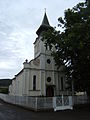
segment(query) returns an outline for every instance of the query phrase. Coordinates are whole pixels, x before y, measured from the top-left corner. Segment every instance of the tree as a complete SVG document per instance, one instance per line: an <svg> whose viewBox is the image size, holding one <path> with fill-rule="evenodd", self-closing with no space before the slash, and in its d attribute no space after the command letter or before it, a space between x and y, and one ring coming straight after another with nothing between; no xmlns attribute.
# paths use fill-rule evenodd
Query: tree
<svg viewBox="0 0 90 120"><path fill-rule="evenodd" d="M54 28L49 29L48 31L43 34L43 40L45 40L45 43L51 46L55 45L56 51L52 51L52 54L55 60L57 66L59 67L63 64L66 68L66 74L69 84L73 79L74 81L74 87L76 91L87 91L88 94L90 94L90 0L86 0L85 2L81 3L78 4L71 9L66 10L64 14L64 18L60 17L58 20L59 22L58 27L62 28L64 32L58 31Z"/></svg>

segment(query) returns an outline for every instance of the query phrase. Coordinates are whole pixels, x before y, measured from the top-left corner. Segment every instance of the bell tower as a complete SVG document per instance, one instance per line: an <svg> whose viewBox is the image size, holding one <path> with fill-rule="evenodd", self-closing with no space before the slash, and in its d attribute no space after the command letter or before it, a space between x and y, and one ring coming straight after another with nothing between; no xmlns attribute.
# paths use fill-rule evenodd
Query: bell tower
<svg viewBox="0 0 90 120"><path fill-rule="evenodd" d="M35 41L34 44L34 59L39 59L40 63L40 73L41 79L40 77L41 85L41 90L43 95L46 96L53 96L55 95L55 91L53 85L54 87L56 83L55 82L55 72L54 72L56 68L55 67L55 63L53 57L51 55L51 51L49 46L47 46L46 48L45 43L46 42L42 41L42 36L43 32L47 31L48 29L52 28L49 23L49 22L46 12L45 12L42 22L40 26L36 32L36 33L38 36ZM50 91L50 95L49 93Z"/></svg>
<svg viewBox="0 0 90 120"><path fill-rule="evenodd" d="M45 30L46 31L52 27L50 26L46 12L45 12L42 22L40 26L36 32L36 33L38 36L35 41L34 44L34 58L36 58L42 54L45 54L46 50L45 46L44 41L40 40L42 39L42 34Z"/></svg>
<svg viewBox="0 0 90 120"><path fill-rule="evenodd" d="M52 28L49 23L49 22L46 12L45 12L42 22L40 26L36 32L37 36L38 36L35 41L34 44L34 59L37 61L39 61L39 67L38 65L40 72L40 77L39 77L40 79L39 80L41 88L42 93L41 94L45 96L52 96L59 95L60 93L59 86L60 88L61 82L61 77L64 76L62 72L58 70L57 69L57 65L56 67L55 62L52 55L51 54L52 50L51 52L52 49L54 50L54 45L51 50L50 47L51 46L47 46L46 48L44 40L42 42L42 36L43 32L48 30L48 29Z"/></svg>

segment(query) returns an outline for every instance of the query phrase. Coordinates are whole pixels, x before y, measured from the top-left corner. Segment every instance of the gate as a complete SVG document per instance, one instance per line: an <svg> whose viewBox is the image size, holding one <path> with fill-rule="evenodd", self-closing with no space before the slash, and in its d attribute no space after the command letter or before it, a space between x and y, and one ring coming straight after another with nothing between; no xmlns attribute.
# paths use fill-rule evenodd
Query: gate
<svg viewBox="0 0 90 120"><path fill-rule="evenodd" d="M73 109L72 100L72 96L62 96L64 95L57 97L53 97L53 105L54 111L61 110L69 109Z"/></svg>

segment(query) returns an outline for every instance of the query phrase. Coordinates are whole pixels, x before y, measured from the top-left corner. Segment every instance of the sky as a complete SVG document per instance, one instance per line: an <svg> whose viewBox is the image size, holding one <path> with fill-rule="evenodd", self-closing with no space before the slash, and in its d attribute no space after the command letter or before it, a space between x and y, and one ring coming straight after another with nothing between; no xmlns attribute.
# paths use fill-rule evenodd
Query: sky
<svg viewBox="0 0 90 120"><path fill-rule="evenodd" d="M46 10L50 25L54 27L57 26L58 22L58 20L57 19L62 16L64 16L64 11L69 8L71 8L80 2L82 2L85 0L0 0L0 79L8 78L12 79L23 67L23 63L27 58L29 61L34 58L34 46L33 44L37 35L36 36L36 31L39 27L42 21L44 15L45 9L46 7Z"/></svg>

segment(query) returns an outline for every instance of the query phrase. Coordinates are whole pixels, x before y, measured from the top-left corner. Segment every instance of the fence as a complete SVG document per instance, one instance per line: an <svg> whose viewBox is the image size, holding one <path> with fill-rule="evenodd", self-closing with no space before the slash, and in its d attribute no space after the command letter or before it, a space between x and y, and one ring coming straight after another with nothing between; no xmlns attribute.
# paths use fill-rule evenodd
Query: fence
<svg viewBox="0 0 90 120"><path fill-rule="evenodd" d="M75 95L74 98L74 105L80 104L84 104L89 103L89 99L88 99L87 95Z"/></svg>
<svg viewBox="0 0 90 120"><path fill-rule="evenodd" d="M6 102L17 105L29 108L30 109L37 110L35 111L40 110L55 110L56 111L57 110L62 110L64 106L64 110L66 106L66 110L68 105L69 106L70 103L70 101L68 101L68 99L70 97L64 98L66 97L60 98L62 97L35 97L21 96L14 96L2 94L0 94L0 98ZM67 105L63 104L58 104L57 101L58 103L57 99L59 99L63 102L61 103L65 103L67 100L68 102L68 104ZM56 103L55 101L56 99ZM68 110L69 108L68 106ZM58 109L57 108L58 106Z"/></svg>
<svg viewBox="0 0 90 120"><path fill-rule="evenodd" d="M14 96L2 94L0 94L0 99L4 100L6 102L17 105L31 109L36 111L43 110L51 110L52 109L53 111L53 97L35 97L21 96Z"/></svg>
<svg viewBox="0 0 90 120"><path fill-rule="evenodd" d="M54 111L58 110L71 109L73 108L72 101L72 97L70 96L66 96L50 97L37 97L21 96L14 96L10 95L0 94L0 99L4 100L6 102L17 105L25 107L36 111L43 110L54 110ZM84 104L88 102L87 96L74 96L74 104Z"/></svg>
<svg viewBox="0 0 90 120"><path fill-rule="evenodd" d="M54 110L54 111L61 110L69 109L73 109L72 98L71 96L63 96L63 95L59 97L55 97L53 98L53 102L54 108L53 106Z"/></svg>

